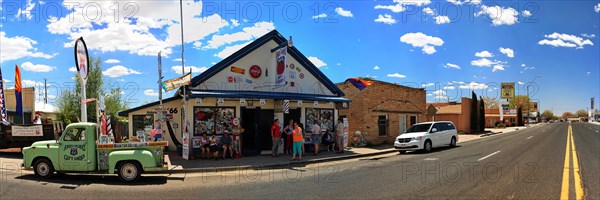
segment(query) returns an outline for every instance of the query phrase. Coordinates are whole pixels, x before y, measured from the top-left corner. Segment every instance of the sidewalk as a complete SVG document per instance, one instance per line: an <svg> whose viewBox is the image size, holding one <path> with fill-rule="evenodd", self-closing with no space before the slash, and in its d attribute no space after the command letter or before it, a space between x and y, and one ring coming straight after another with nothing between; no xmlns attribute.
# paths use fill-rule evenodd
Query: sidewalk
<svg viewBox="0 0 600 200"><path fill-rule="evenodd" d="M482 137L488 136L496 134L507 133L532 127L539 125L540 124L531 124L529 127L525 126L508 127L504 128L486 128L485 131L486 133L479 135Z"/></svg>
<svg viewBox="0 0 600 200"><path fill-rule="evenodd" d="M168 153L171 165L169 167L169 173L176 173L201 172L212 172L251 169L272 168L293 167L301 167L311 164L364 157L373 156L397 152L394 148L388 145L388 146L370 148L364 147L353 148L344 152L343 154L337 154L334 152L321 151L318 156L313 156L312 153L308 153L303 157L301 161L290 161L291 156L279 155L281 156L273 158L273 157L269 155L247 157L243 157L239 159L213 160L184 160L174 152L170 152ZM478 135L459 135L458 143L475 140L481 137Z"/></svg>

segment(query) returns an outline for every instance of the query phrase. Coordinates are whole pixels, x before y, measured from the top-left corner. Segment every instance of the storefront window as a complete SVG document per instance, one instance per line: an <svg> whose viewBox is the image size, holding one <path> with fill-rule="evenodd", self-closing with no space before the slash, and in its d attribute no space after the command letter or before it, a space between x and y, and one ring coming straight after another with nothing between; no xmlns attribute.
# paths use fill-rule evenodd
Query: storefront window
<svg viewBox="0 0 600 200"><path fill-rule="evenodd" d="M197 136L202 135L202 133L212 134L213 133L221 134L225 131L231 132L233 128L232 121L235 116L235 108L231 107L194 107L194 135Z"/></svg>
<svg viewBox="0 0 600 200"><path fill-rule="evenodd" d="M322 131L327 130L334 131L334 110L332 109L326 109L310 108L306 108L305 124L306 130L307 131L312 131L312 125L318 121L322 122L321 123L320 125L322 130Z"/></svg>
<svg viewBox="0 0 600 200"><path fill-rule="evenodd" d="M133 129L134 133L138 133L136 132L141 131L150 132L153 128L153 123L154 119L153 115L134 115L132 116L133 120Z"/></svg>

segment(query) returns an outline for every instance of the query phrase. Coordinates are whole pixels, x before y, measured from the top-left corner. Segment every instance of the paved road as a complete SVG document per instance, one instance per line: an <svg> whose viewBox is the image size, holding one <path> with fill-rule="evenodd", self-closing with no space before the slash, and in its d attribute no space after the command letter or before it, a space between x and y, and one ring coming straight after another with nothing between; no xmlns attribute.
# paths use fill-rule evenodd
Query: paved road
<svg viewBox="0 0 600 200"><path fill-rule="evenodd" d="M103 177L99 176L69 175L60 177L47 181L41 181L30 174L18 174L4 171L1 177L0 199L51 198L79 199L86 198L176 199L189 198L228 199L414 199L559 199L564 192L572 199L576 198L577 189L576 172L573 168L573 155L565 162L569 129L568 123L558 123L540 125L527 129L462 143L459 147L439 149L429 154L411 153L402 155L390 154L364 159L349 160L323 164L274 169L241 171L222 173L200 173L145 177L140 183L133 185L123 185L113 176ZM600 169L600 126L574 123L571 128L580 170L582 190L586 199L600 199L599 189ZM563 190L563 178L565 163L571 164L566 171L569 175L567 190Z"/></svg>

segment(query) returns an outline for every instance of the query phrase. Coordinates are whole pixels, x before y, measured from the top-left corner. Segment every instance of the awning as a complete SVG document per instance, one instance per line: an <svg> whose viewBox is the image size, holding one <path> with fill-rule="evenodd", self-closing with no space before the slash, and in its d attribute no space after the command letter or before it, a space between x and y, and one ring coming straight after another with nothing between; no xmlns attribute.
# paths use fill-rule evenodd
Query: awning
<svg viewBox="0 0 600 200"><path fill-rule="evenodd" d="M189 97L192 98L204 98L208 97L219 98L237 98L260 99L268 99L291 100L297 100L320 101L343 102L351 102L351 100L341 97L332 96L312 95L308 94L286 93L263 92L247 91L209 91L204 90L200 91L192 91Z"/></svg>

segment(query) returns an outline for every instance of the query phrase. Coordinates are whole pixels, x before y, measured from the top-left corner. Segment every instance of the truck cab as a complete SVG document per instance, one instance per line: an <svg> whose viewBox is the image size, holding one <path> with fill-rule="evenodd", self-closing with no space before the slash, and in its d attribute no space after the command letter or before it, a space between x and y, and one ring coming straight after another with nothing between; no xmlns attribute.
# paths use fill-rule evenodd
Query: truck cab
<svg viewBox="0 0 600 200"><path fill-rule="evenodd" d="M125 143L115 143L99 144L98 140L97 127L96 123L75 123L67 126L59 140L54 140L35 142L29 147L22 148L24 169L33 169L36 175L43 178L50 178L55 171L61 173L105 173L110 174L117 173L120 179L127 182L137 181L140 177L141 173L149 171L157 171L166 170L164 163L164 147L168 146L168 142Z"/></svg>

